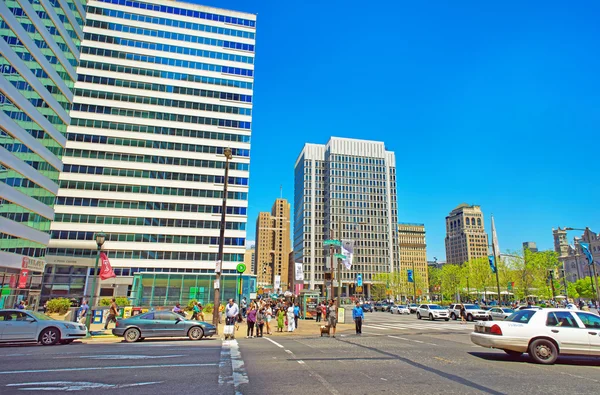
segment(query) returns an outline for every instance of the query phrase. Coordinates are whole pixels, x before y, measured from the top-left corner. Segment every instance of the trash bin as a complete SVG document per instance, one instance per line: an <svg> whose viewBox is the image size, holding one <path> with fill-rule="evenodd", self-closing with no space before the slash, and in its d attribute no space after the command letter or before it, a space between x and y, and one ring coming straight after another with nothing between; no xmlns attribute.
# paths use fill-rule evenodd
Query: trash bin
<svg viewBox="0 0 600 395"><path fill-rule="evenodd" d="M92 323L95 324L102 324L103 322L103 310L101 309L97 309L99 310L93 310L92 313Z"/></svg>

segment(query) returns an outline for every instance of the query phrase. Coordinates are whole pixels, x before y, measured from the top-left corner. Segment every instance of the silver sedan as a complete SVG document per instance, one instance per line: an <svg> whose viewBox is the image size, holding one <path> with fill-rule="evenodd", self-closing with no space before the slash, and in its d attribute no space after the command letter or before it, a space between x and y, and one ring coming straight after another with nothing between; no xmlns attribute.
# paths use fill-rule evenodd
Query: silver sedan
<svg viewBox="0 0 600 395"><path fill-rule="evenodd" d="M504 320L508 317L514 313L514 310L510 308L498 307L494 307L489 310L488 311L489 319L492 320Z"/></svg>
<svg viewBox="0 0 600 395"><path fill-rule="evenodd" d="M12 309L0 310L0 343L25 342L38 342L43 345L53 345L59 342L62 344L67 344L78 338L82 338L86 336L87 330L85 326L75 322L55 320L43 314L31 311Z"/></svg>

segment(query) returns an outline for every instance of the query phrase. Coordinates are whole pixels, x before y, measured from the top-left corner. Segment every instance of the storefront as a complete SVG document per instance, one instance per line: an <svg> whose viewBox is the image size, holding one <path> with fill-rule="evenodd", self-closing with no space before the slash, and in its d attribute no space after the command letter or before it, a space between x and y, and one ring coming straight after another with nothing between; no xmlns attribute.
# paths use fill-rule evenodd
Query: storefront
<svg viewBox="0 0 600 395"><path fill-rule="evenodd" d="M202 304L213 303L214 291L213 285L215 278L214 274L191 274L169 273L153 273L145 272L135 274L130 298L135 306L153 307L164 306L172 306L178 303L186 306L190 300L194 299ZM239 276L233 273L221 275L221 301L231 298L237 301L239 292L238 282ZM250 301L250 294L256 294L256 275L242 275L242 292L240 298L245 297Z"/></svg>
<svg viewBox="0 0 600 395"><path fill-rule="evenodd" d="M31 258L23 256L20 269L8 267L0 267L0 309L8 308L12 308L21 301L25 302L35 310L39 306L44 266L45 260Z"/></svg>

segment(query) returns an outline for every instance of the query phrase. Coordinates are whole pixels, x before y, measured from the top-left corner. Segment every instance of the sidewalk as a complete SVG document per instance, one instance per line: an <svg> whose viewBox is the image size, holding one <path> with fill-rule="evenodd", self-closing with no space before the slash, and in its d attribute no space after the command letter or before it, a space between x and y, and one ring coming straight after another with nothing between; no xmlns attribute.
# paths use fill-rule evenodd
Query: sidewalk
<svg viewBox="0 0 600 395"><path fill-rule="evenodd" d="M272 337L313 337L311 336L320 337L320 327L325 322L317 322L314 320L305 320L299 319L298 328L293 332L287 332L287 327L284 327L284 332L276 332L277 328L277 321L272 319L271 324ZM112 342L121 342L124 338L112 335L112 330L114 327L114 323L110 323L106 332L104 329L104 324L91 324L90 328L91 338L81 339L85 342L91 341ZM235 336L238 338L245 338L247 333L247 325L245 321L238 324ZM336 333L340 333L354 329L354 325L351 321L349 324L346 317L346 324L338 324ZM223 339L222 335L225 325L223 323L218 325L218 334L215 338ZM205 313L205 322L212 324L212 313ZM265 325L263 333L266 337L267 334ZM254 333L256 337L256 327ZM189 319L190 314L186 315Z"/></svg>

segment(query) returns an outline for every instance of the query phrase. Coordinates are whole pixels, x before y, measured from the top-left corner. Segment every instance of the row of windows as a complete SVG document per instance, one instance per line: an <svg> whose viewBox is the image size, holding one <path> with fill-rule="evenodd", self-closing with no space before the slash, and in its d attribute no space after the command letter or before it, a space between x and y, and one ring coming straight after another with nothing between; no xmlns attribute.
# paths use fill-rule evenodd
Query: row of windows
<svg viewBox="0 0 600 395"><path fill-rule="evenodd" d="M79 223L88 223L110 225L148 226L173 227L204 229L220 229L220 221L177 219L154 218L148 217L118 217L97 215L71 214L56 214L54 222ZM241 222L226 222L225 229L232 230L245 230L246 224Z"/></svg>
<svg viewBox="0 0 600 395"><path fill-rule="evenodd" d="M85 33L85 39L91 41L103 43L115 44L129 47L145 49L191 56L222 60L241 63L254 64L254 58L248 56L229 54L220 52L210 51L187 47L183 47L174 45L136 40L99 34Z"/></svg>
<svg viewBox="0 0 600 395"><path fill-rule="evenodd" d="M119 200L107 200L91 198L61 197L57 197L56 204L60 205L84 207L97 207L106 208L129 209L150 210L171 211L220 214L222 210L222 206L203 205L191 204L156 202L125 201ZM227 206L226 213L232 215L246 215L247 211L247 207L237 207Z"/></svg>
<svg viewBox="0 0 600 395"><path fill-rule="evenodd" d="M143 125L120 122L115 122L85 119L73 118L71 122L71 126L80 126L84 127L102 129L155 134L164 135L187 137L203 139L217 140L239 142L250 143L250 136L236 134L216 132L202 131L169 127L165 127L150 125Z"/></svg>
<svg viewBox="0 0 600 395"><path fill-rule="evenodd" d="M87 97L107 100L149 105L155 105L167 107L190 109L201 111L218 112L223 113L245 115L252 115L252 109L229 106L201 103L179 100L123 94L87 89L78 89L73 90L76 97Z"/></svg>
<svg viewBox="0 0 600 395"><path fill-rule="evenodd" d="M157 171L110 168L108 167L94 166L74 165L64 164L63 173L71 173L90 174L110 176L156 179L179 181L187 181L207 183L220 184L224 183L224 176L206 175L185 173ZM228 177L228 183L232 185L248 185L248 178L236 177Z"/></svg>
<svg viewBox="0 0 600 395"><path fill-rule="evenodd" d="M188 42L240 50L254 52L255 48L254 45L216 39L202 37L195 35L191 35L167 31L141 28L139 27L129 26L116 23L99 21L89 21L86 27L93 27L108 30L112 32L115 31L161 38L175 40L179 42Z"/></svg>
<svg viewBox="0 0 600 395"><path fill-rule="evenodd" d="M94 14L148 23L155 25L160 25L200 31L218 34L251 39L255 39L255 33L233 29L219 27L170 19L132 13L89 6L87 9L87 14Z"/></svg>
<svg viewBox="0 0 600 395"><path fill-rule="evenodd" d="M252 96L250 95L236 94L232 93L192 88L183 87L171 85L167 85L134 81L112 78L78 74L78 81L83 82L87 82L96 84L122 87L136 89L165 92L200 97L206 97L232 101L238 101L250 103L252 102Z"/></svg>
<svg viewBox="0 0 600 395"><path fill-rule="evenodd" d="M30 257L36 257L36 258L45 256L46 248L38 248L22 247L18 247L16 248L3 248L2 251L5 252L10 253L27 256Z"/></svg>
<svg viewBox="0 0 600 395"><path fill-rule="evenodd" d="M142 163L151 163L173 165L194 167L215 168L221 169L225 167L225 162L184 158L178 157L168 157L148 155L126 154L106 152L107 151L94 151L75 149L67 149L64 156L73 157L77 157L99 159L117 161L135 162ZM235 170L248 171L250 165L243 163L235 163L229 162L229 168Z"/></svg>
<svg viewBox="0 0 600 395"><path fill-rule="evenodd" d="M177 188L157 186L136 185L122 184L110 184L95 182L74 181L66 180L59 180L59 187L67 189L89 190L130 193L142 194L163 195L214 198L222 198L222 191L216 191L199 189L183 188ZM247 192L232 192L228 191L228 199L248 201L248 196Z"/></svg>
<svg viewBox="0 0 600 395"><path fill-rule="evenodd" d="M210 13L197 11L176 7L167 6L150 3L146 3L141 1L117 0L98 0L102 2L121 5L154 11L162 12L170 14L179 15L195 18L217 21L242 26L255 27L255 21L241 18L233 17Z"/></svg>
<svg viewBox="0 0 600 395"><path fill-rule="evenodd" d="M158 243L181 244L210 245L219 245L219 237L197 236L176 235L144 234L131 233L127 234L117 233L108 233L106 236L106 241L125 242L145 242ZM50 232L52 239L71 240L94 240L95 232L71 231L55 231ZM236 238L226 237L224 240L224 245L231 246L245 246L245 238Z"/></svg>
<svg viewBox="0 0 600 395"><path fill-rule="evenodd" d="M251 129L251 123L243 121L220 119L187 115L166 113L150 111L131 110L105 106L93 105L74 103L72 111L78 111L113 115L148 119L152 119L196 124L209 125L224 127L229 127L243 129Z"/></svg>
<svg viewBox="0 0 600 395"><path fill-rule="evenodd" d="M218 253L183 252L171 251L135 251L113 250L106 250L105 252L109 258L120 259L146 259L169 260L183 260L216 262ZM91 249L55 248L48 248L47 252L49 255L68 256L88 257L92 258L96 256L97 252ZM230 262L243 262L243 254L235 254L225 253L223 256L223 261Z"/></svg>
<svg viewBox="0 0 600 395"><path fill-rule="evenodd" d="M189 74L164 71L157 69L148 69L110 64L92 61L82 60L80 64L79 72L81 73L83 68L95 69L150 77L192 82L214 85L233 87L252 90L254 86L252 82L241 81Z"/></svg>
<svg viewBox="0 0 600 395"><path fill-rule="evenodd" d="M93 48L85 46L81 50L81 54L86 54L95 55L103 57L131 60L148 63L187 68L198 70L210 71L243 76L253 77L255 71L248 69L210 64L199 62L147 55L143 55L121 51L111 50L99 48Z"/></svg>
<svg viewBox="0 0 600 395"><path fill-rule="evenodd" d="M172 150L223 155L224 147L219 147L191 144L149 140L143 140L125 139L119 138L85 134L69 133L67 136L68 140L73 141L86 142L124 146L130 146L144 148ZM233 156L249 157L249 149L230 148Z"/></svg>

